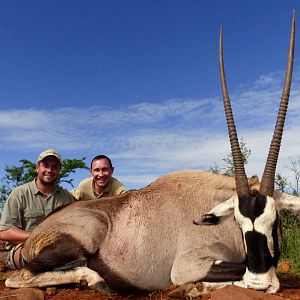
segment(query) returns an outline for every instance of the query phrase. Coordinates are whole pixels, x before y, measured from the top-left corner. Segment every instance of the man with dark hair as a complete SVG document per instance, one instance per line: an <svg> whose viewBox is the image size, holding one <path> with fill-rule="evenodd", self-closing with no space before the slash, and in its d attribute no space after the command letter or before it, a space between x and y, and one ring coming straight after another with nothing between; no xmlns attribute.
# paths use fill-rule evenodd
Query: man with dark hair
<svg viewBox="0 0 300 300"><path fill-rule="evenodd" d="M85 179L80 182L79 186L74 189L70 192L76 200L84 200L99 199L105 197L113 196L122 194L127 191L122 183L112 176L114 169L110 158L104 155L97 155L92 159L91 164L91 168L90 170L92 177Z"/></svg>
<svg viewBox="0 0 300 300"><path fill-rule="evenodd" d="M57 184L60 174L62 161L59 153L52 149L48 149L39 155L36 166L37 176L33 181L16 187L11 193L7 199L1 219L0 226L0 239L7 242L5 249L9 251L5 263L6 267L12 269L19 269L23 264L20 253L22 245L29 236L32 230L44 220L48 214L57 208L75 201L68 191Z"/></svg>

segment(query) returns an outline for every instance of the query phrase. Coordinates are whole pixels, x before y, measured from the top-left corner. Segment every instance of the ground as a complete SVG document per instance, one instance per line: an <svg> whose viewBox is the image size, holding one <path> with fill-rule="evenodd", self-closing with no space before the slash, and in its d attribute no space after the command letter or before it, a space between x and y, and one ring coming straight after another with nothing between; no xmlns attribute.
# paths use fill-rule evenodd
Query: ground
<svg viewBox="0 0 300 300"><path fill-rule="evenodd" d="M135 295L121 296L116 293L106 294L91 290L86 287L66 286L61 286L39 289L14 289L6 288L4 282L9 275L11 271L4 271L3 265L3 261L6 256L6 252L4 250L4 244L0 242L0 299L9 300L86 300L90 299L97 300L123 300L129 298L133 300L156 300L171 299L168 295L170 291L175 287L171 287L165 291L159 291L151 293L147 293L140 295ZM293 276L290 272L289 263L281 261L278 267L278 271L281 288L276 294L272 295L263 292L231 286L212 292L198 298L204 300L259 300L280 300L285 299L296 300L300 300L300 277Z"/></svg>
<svg viewBox="0 0 300 300"><path fill-rule="evenodd" d="M98 300L121 300L129 298L133 300L144 300L148 299L155 300L169 299L168 294L171 290L153 292L135 296L131 295L127 296L122 296L115 293L109 294L103 294L96 291L90 290L85 287L80 288L73 286L56 287L40 289L10 289L5 287L4 282L5 278L9 276L9 272L0 272L0 299L10 299L35 300L85 300L89 299ZM284 263L279 277L281 284L281 288L279 292L273 295L248 289L244 289L232 286L227 287L207 294L197 299L206 300L224 300L228 299L233 300L246 300L250 299L265 300L278 300L283 299L300 300L300 277L290 276L289 269Z"/></svg>

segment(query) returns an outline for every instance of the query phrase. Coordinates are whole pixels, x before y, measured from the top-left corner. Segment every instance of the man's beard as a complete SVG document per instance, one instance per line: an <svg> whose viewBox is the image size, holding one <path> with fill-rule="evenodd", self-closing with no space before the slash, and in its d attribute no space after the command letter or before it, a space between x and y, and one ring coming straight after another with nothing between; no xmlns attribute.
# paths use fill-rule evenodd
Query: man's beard
<svg viewBox="0 0 300 300"><path fill-rule="evenodd" d="M58 178L54 178L50 181L45 181L42 176L39 178L39 179L42 184L49 186L55 184L58 180Z"/></svg>

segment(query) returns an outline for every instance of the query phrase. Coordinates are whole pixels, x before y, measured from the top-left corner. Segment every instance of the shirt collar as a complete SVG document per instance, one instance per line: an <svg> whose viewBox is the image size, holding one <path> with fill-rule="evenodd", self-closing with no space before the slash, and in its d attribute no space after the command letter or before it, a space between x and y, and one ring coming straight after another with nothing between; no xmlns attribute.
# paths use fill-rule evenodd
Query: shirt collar
<svg viewBox="0 0 300 300"><path fill-rule="evenodd" d="M95 183L93 180L93 190L94 194L98 197L100 197L105 194L109 193L110 189L111 190L113 178L111 178L109 182L102 192L99 195L96 191L95 187Z"/></svg>
<svg viewBox="0 0 300 300"><path fill-rule="evenodd" d="M36 177L33 181L29 182L30 187L35 195L39 193L43 194L38 188L36 184ZM62 187L57 184L56 183L51 194L55 194L58 191L62 189Z"/></svg>

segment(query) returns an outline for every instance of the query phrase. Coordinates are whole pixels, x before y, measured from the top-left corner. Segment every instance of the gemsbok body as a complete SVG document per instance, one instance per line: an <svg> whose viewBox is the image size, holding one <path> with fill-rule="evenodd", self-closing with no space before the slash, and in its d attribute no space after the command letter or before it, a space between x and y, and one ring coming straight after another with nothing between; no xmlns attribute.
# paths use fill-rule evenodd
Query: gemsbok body
<svg viewBox="0 0 300 300"><path fill-rule="evenodd" d="M293 15L287 73L276 125L261 183L254 177L248 180L246 176L231 109L225 78L222 49L222 30L220 37L220 67L223 96L235 171L235 178L203 171L180 171L161 177L145 188L101 201L95 200L74 203L53 213L34 230L23 246L22 256L27 266L6 280L6 286L11 287L48 286L69 283L77 283L84 279L90 287L101 290L105 282L111 289L121 292L130 293L136 291L165 289L172 284L180 286L190 284L186 296L194 297L208 290L232 284L274 293L280 288L275 270L280 254L280 233L279 210L284 209L300 214L300 198L283 194L274 190L274 178L291 84L294 47L295 21ZM204 226L204 224L216 224L213 226ZM194 221L202 217L200 221Z"/></svg>

